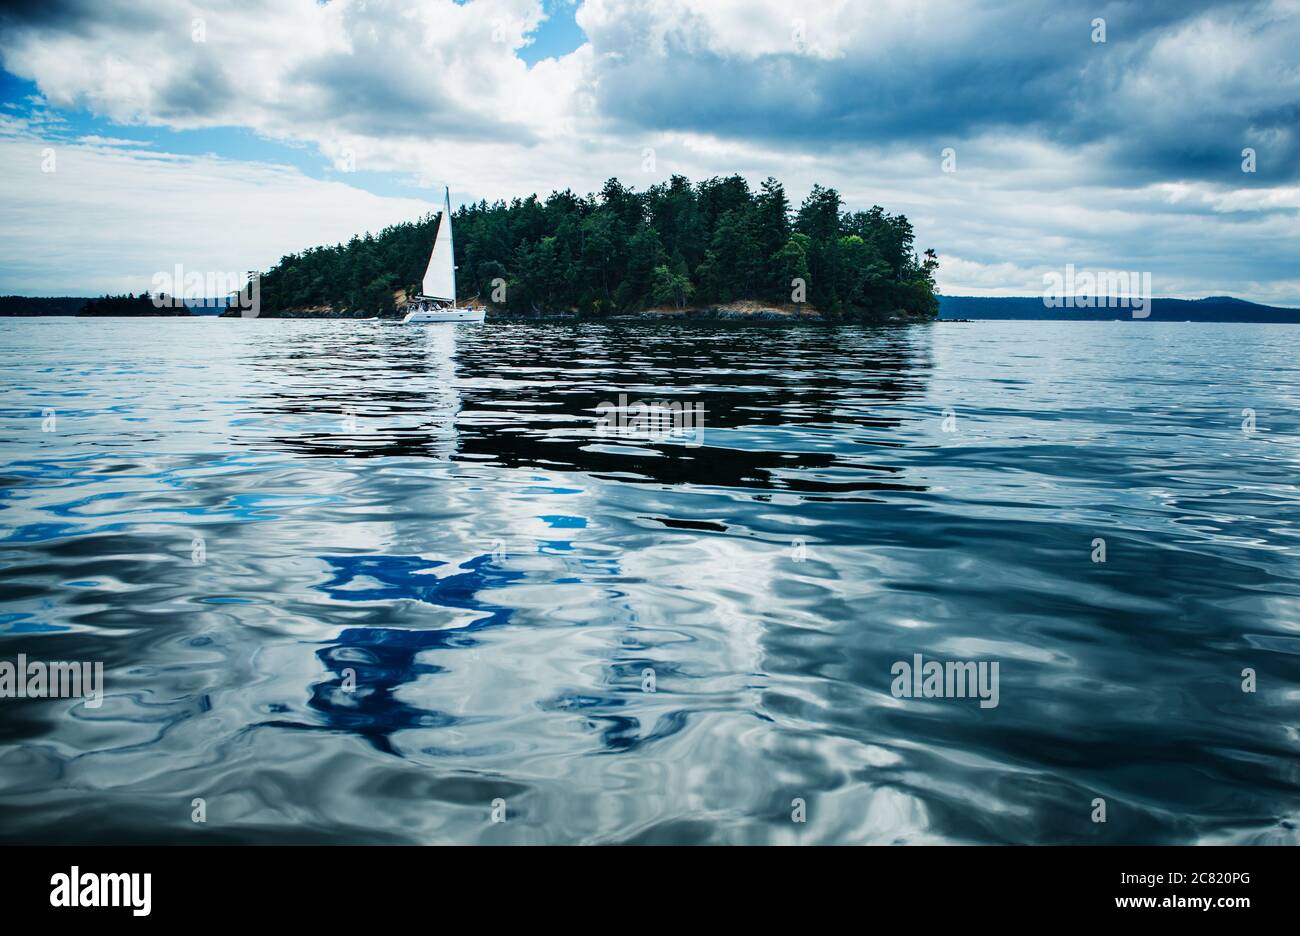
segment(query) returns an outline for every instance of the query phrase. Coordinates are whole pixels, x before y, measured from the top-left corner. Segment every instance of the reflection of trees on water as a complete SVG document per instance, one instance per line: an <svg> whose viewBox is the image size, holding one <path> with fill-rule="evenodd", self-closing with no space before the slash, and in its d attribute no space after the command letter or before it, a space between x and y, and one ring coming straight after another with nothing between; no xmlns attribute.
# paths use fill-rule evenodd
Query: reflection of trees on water
<svg viewBox="0 0 1300 936"><path fill-rule="evenodd" d="M296 455L351 458L410 456L450 459L456 450L456 418L461 406L455 376L457 331L452 327L409 327L388 323L364 329L338 322L339 332L313 334L301 346L287 345L282 335L249 360L251 402L232 428L234 441L257 448Z"/></svg>
<svg viewBox="0 0 1300 936"><path fill-rule="evenodd" d="M902 469L838 451L800 451L761 441L767 430L780 428L859 427L865 430L892 429L901 423L890 407L922 398L929 372L928 331L752 328L732 331L603 327L586 332L556 328L537 347L508 342L483 354L466 353L460 368L465 409L474 415L461 420L458 457L501 467L578 471L622 481L780 489L812 495L875 490L916 490L901 481ZM601 404L614 403L623 392L631 400L700 403L705 407L703 447L689 447L678 441L650 441L600 434L595 424ZM858 440L862 446L890 446L876 438ZM832 479L818 475L846 471L858 476ZM744 439L716 432L745 429Z"/></svg>
<svg viewBox="0 0 1300 936"><path fill-rule="evenodd" d="M258 360L253 366L275 369L276 385L254 399L251 414L270 417L268 427L259 419L247 435L248 445L296 454L343 457L435 457L501 467L580 472L623 481L774 489L825 498L855 491L916 490L902 480L903 469L844 449L807 451L784 447L776 429L864 429L856 443L868 451L894 445L879 432L901 425L892 407L922 399L931 366L928 329L747 328L730 330L607 326L499 326L474 329L379 327L368 341L331 345ZM700 403L705 409L703 447L599 433L599 406L616 402L622 393L630 400ZM347 409L355 411L356 431L345 428Z"/></svg>

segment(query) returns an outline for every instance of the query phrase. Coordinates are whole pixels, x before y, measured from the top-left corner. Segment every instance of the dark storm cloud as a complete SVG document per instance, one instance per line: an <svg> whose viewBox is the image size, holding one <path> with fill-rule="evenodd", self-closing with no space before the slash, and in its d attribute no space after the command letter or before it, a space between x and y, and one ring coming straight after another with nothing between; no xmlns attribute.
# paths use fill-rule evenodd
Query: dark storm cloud
<svg viewBox="0 0 1300 936"><path fill-rule="evenodd" d="M815 149L827 143L924 144L956 141L983 134L1032 138L1071 147L1094 145L1111 173L1132 179L1182 177L1241 181L1240 150L1247 145L1268 153L1253 181L1274 182L1300 175L1300 156L1295 129L1300 100L1292 42L1300 42L1300 23L1273 13L1270 3L1208 1L1181 3L1117 2L1102 4L968 4L958 36L936 19L932 32L909 33L896 44L871 43L869 15L835 58L818 58L789 50L752 56L718 53L691 24L665 30L663 48L654 50L631 30L592 31L600 111L628 129L703 132L731 138L755 138ZM1092 42L1093 18L1105 18L1106 42ZM1244 40L1252 45L1245 61L1234 61ZM816 15L809 13L809 32L817 27Z"/></svg>
<svg viewBox="0 0 1300 936"><path fill-rule="evenodd" d="M80 36L91 36L105 25L144 32L152 31L165 25L167 19L144 4L123 0L0 0L0 40L10 38L7 34L26 30L49 31Z"/></svg>

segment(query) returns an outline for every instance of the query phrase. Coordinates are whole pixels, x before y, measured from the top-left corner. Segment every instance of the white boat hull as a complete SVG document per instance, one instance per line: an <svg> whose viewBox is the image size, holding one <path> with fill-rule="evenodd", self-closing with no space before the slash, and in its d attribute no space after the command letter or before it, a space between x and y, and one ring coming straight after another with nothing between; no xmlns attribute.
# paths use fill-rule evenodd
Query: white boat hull
<svg viewBox="0 0 1300 936"><path fill-rule="evenodd" d="M403 323L458 323L462 322L473 323L483 323L485 315L485 309L479 308L441 308L433 309L416 310L409 313L402 319Z"/></svg>

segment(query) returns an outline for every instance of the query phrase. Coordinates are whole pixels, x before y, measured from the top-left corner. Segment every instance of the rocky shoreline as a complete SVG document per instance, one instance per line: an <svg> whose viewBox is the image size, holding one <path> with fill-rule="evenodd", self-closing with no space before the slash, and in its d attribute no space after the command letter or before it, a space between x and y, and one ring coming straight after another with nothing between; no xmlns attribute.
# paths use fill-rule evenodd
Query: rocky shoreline
<svg viewBox="0 0 1300 936"><path fill-rule="evenodd" d="M781 306L752 302L743 302L681 309L654 309L632 314L610 317L616 319L646 321L752 322L795 323L855 323L880 324L893 322L900 323L924 320L909 315L901 310L884 313L861 310L837 316L827 314L812 306Z"/></svg>
<svg viewBox="0 0 1300 936"><path fill-rule="evenodd" d="M575 309L529 314L498 311L488 307L486 321L507 322L570 321L599 322L636 321L640 322L745 323L815 324L841 323L868 324L908 323L929 320L911 316L901 310L884 313L859 311L839 316L828 315L811 306L779 305L746 301L727 304L680 308L661 308L601 317L583 315ZM368 320L372 319L397 320L402 316L398 313L379 315L354 311L338 311L325 307L293 309L261 314L261 318ZM221 317L241 317L241 310L231 308Z"/></svg>

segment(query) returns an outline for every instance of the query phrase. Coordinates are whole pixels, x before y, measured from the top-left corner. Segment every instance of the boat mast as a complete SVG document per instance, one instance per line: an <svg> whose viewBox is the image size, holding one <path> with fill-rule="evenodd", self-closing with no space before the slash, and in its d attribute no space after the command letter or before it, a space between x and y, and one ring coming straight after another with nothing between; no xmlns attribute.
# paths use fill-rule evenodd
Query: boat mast
<svg viewBox="0 0 1300 936"><path fill-rule="evenodd" d="M449 186L444 186L444 211L446 212L447 228L449 247L454 244L451 231L450 205L449 198ZM452 309L456 309L456 267L454 257L454 246L451 252L451 257Z"/></svg>

